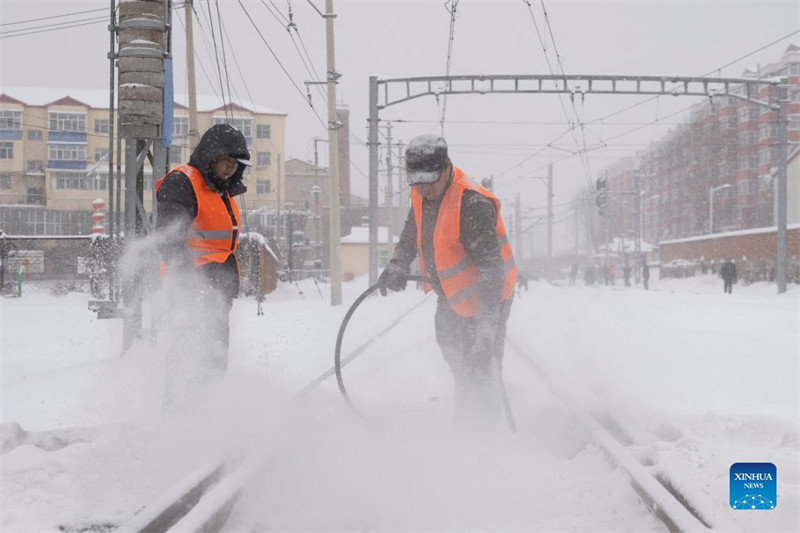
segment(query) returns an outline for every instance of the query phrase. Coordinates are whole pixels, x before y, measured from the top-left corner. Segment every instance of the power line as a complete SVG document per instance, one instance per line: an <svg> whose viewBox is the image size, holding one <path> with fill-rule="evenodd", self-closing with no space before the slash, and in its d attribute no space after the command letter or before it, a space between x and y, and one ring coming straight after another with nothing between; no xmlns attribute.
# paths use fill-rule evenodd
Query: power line
<svg viewBox="0 0 800 533"><path fill-rule="evenodd" d="M27 29L10 30L0 33L0 39L10 38L47 32L84 26L108 21L108 17L94 17L96 18L81 19L73 21L43 25L36 27L42 29Z"/></svg>
<svg viewBox="0 0 800 533"><path fill-rule="evenodd" d="M223 58L223 66L225 70L225 77L228 90L228 99L231 104L231 95L230 78L227 65L226 53L226 49L224 40L222 37L222 18L219 11L219 0L215 0L216 8L219 21L219 25L218 30L220 34L220 47L222 48ZM231 108L231 120L233 117L233 111Z"/></svg>
<svg viewBox="0 0 800 533"><path fill-rule="evenodd" d="M214 54L216 62L218 75L222 97L223 108L225 113L226 119L229 119L229 107L225 100L225 89L222 80L222 72L219 61L219 56L216 41L216 36L213 23L211 9L211 0L207 0L208 17L214 50Z"/></svg>
<svg viewBox="0 0 800 533"><path fill-rule="evenodd" d="M712 70L699 77L706 77L720 70L738 62L799 33L800 30L795 30L741 57L718 68ZM659 96L653 96L641 101L595 119L583 123L588 125L597 123L654 100L659 98ZM512 170L521 166L542 153L546 150L546 148L538 151L512 166L494 175L497 177L504 175ZM569 132L569 128L556 137L550 144L556 142ZM649 125L661 121L657 119L646 124ZM527 0L522 0L530 7L530 3ZM615 138L631 132L624 132ZM637 130L642 128L640 126L634 129ZM558 160L561 162L564 158ZM513 178L514 181L519 178ZM684 111L690 107L689 105Z"/></svg>
<svg viewBox="0 0 800 533"><path fill-rule="evenodd" d="M56 18L60 18L71 17L76 15L97 12L104 11L108 11L108 8L96 8L98 9L93 9L74 12L37 18L18 21L10 22L0 23L0 27L7 26L22 24L26 24L31 22L35 22L44 20L48 20Z"/></svg>

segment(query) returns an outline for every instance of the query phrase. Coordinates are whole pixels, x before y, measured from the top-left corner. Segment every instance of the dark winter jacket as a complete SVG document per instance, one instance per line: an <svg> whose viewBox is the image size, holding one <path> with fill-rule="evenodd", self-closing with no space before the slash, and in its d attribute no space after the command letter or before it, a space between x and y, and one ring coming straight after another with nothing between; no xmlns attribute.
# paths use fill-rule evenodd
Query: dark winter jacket
<svg viewBox="0 0 800 533"><path fill-rule="evenodd" d="M730 261L723 264L720 270L720 275L724 281L732 283L736 283L737 279L737 274L736 267L734 263Z"/></svg>
<svg viewBox="0 0 800 533"><path fill-rule="evenodd" d="M157 193L157 214L156 231L160 233L162 238L159 244L159 250L167 263L186 267L192 264L191 255L185 239L198 212L198 202L192 186L187 176L180 171L172 171L166 176ZM245 138L241 132L226 123L213 126L204 134L190 157L189 164L201 172L209 188L221 193L227 190L230 197L241 194L247 190L242 182L245 165L240 163L233 176L227 180L223 180L214 175L211 165L220 156L227 155L237 159L250 159ZM239 272L235 256L231 255L225 263L211 263L200 268L209 280L209 285L220 289L231 298L238 294ZM231 199L226 195L221 195L232 217Z"/></svg>
<svg viewBox="0 0 800 533"><path fill-rule="evenodd" d="M505 273L500 243L495 228L498 214L493 200L473 190L466 190L463 195L461 205L460 232L460 240L469 258L479 270L479 289L482 302L490 308L500 305L504 284ZM433 244L433 236L443 193L438 200L423 200L421 242L422 253L425 259L426 272L420 274L429 278L434 289L439 296L444 297L436 268ZM407 269L417 255L417 228L412 208L408 215L398 243L395 248L392 260Z"/></svg>

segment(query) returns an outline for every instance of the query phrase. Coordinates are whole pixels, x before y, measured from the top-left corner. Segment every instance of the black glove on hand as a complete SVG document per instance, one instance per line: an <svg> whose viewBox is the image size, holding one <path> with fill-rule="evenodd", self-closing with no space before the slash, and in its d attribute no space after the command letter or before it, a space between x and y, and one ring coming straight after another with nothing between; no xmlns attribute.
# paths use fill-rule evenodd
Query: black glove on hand
<svg viewBox="0 0 800 533"><path fill-rule="evenodd" d="M390 262L381 274L378 281L379 289L382 296L387 296L387 289L394 291L400 291L406 289L407 277L407 270L396 262Z"/></svg>

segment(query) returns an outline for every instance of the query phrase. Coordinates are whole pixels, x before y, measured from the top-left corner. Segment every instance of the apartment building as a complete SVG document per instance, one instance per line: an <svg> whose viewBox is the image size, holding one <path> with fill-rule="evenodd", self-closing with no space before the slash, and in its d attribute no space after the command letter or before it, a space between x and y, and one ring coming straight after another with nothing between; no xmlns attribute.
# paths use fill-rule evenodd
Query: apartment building
<svg viewBox="0 0 800 533"><path fill-rule="evenodd" d="M99 197L108 202L108 165L109 133L116 134L115 118L109 118L108 91L38 88L0 87L0 228L9 233L24 234L88 234L91 229L91 203ZM201 133L216 123L228 122L244 133L250 150L253 166L244 173L248 193L240 199L240 207L247 210L277 206L281 179L280 160L285 154L285 114L248 102L234 102L224 106L217 98L199 96L198 101L198 129ZM174 109L172 146L169 151L170 167L188 162L190 151L188 139L189 111L182 97L176 96ZM158 178L146 163L144 205L148 211L152 210L154 181ZM119 154L115 141L113 165L116 169ZM124 176L124 157L120 167Z"/></svg>
<svg viewBox="0 0 800 533"><path fill-rule="evenodd" d="M776 224L777 128L777 112L732 96L715 96L692 107L686 121L636 155L610 165L605 171L609 191L633 191L632 178L637 173L641 181L641 221L644 241L656 244L661 241L722 232L772 226ZM789 87L788 122L788 158L800 145L800 46L790 44L778 62L746 70L741 77L762 79L786 76ZM612 237L633 234L636 218L625 212L636 206L632 198L608 205ZM778 94L765 85L754 98L766 102L776 102ZM795 164L788 171L789 190L797 190L800 180ZM790 212L790 223L799 216Z"/></svg>

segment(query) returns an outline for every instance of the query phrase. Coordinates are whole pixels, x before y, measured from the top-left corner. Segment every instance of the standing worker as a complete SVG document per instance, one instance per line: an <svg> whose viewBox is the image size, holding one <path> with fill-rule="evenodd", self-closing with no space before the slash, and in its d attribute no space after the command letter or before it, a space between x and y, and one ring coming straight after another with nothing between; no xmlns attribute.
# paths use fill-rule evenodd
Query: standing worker
<svg viewBox="0 0 800 533"><path fill-rule="evenodd" d="M218 123L205 132L191 156L188 164L175 168L157 182L157 224L158 246L164 260L162 274L169 286L169 325L165 333L172 335L177 349L170 349L167 358L166 400L191 392L195 392L210 380L224 375L228 365L229 314L239 290L239 267L235 256L240 228L240 213L234 197L247 191L242 181L245 167L250 165L250 156L244 135L230 125ZM196 390L180 390L181 385Z"/></svg>
<svg viewBox="0 0 800 533"><path fill-rule="evenodd" d="M438 296L435 324L437 341L454 376L455 414L456 424L461 427L495 423L500 416L504 391L502 381L502 360L507 320L513 300L517 271L500 210L500 201L487 190L471 182L462 170L454 166L449 157L446 141L442 137L423 135L411 139L406 149L407 181L412 186L411 199L412 205L391 261L379 278L380 292L404 290L411 263L419 253L420 273L431 281L424 284L424 291L434 290Z"/></svg>

